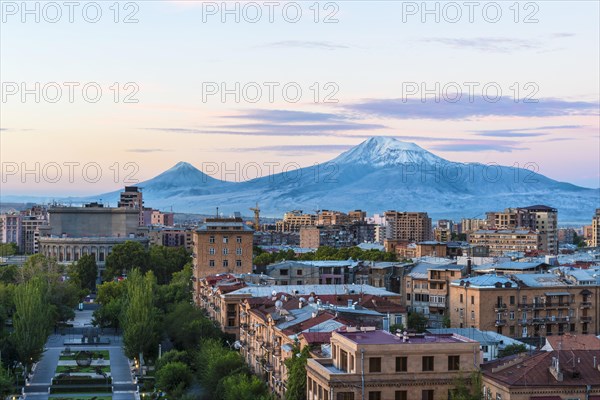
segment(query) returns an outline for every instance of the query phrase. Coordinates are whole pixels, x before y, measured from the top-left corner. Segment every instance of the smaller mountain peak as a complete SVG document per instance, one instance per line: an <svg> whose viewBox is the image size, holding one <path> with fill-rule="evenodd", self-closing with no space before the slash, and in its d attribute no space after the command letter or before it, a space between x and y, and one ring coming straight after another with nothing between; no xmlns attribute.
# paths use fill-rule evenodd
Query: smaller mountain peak
<svg viewBox="0 0 600 400"><path fill-rule="evenodd" d="M171 168L171 170L184 169L196 169L193 165L187 162L183 161L180 161Z"/></svg>

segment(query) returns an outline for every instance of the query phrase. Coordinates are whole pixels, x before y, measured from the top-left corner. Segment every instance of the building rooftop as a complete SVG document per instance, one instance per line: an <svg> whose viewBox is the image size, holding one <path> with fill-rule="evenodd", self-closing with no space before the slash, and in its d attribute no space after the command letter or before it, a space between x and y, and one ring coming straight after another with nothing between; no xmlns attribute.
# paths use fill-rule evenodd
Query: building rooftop
<svg viewBox="0 0 600 400"><path fill-rule="evenodd" d="M249 286L230 293L236 295L245 294L249 294L256 297L270 296L274 290L277 293L287 293L291 295L308 297L312 292L316 295L335 294L347 294L360 293L369 294L387 297L398 297L400 294L388 291L383 288L375 287L368 285L341 285L291 285Z"/></svg>
<svg viewBox="0 0 600 400"><path fill-rule="evenodd" d="M518 345L524 344L529 349L534 349L534 346L527 345L520 341L500 334L494 331L483 331L473 328L446 328L436 329L430 328L426 330L433 334L456 334L476 341L483 345L497 345L501 349L509 345L517 344Z"/></svg>
<svg viewBox="0 0 600 400"><path fill-rule="evenodd" d="M374 330L370 331L363 331L347 332L341 331L335 333L344 337L357 344L368 345L374 345L397 344L404 345L430 343L449 343L474 342L476 341L458 335L450 334L433 334L429 335L425 334L420 335L410 336L408 342L403 342L402 337L397 336L386 331L378 330Z"/></svg>
<svg viewBox="0 0 600 400"><path fill-rule="evenodd" d="M503 262L489 263L473 266L473 270L479 271L506 270L521 271L526 270L530 270L538 268L543 268L546 264L542 261L536 262L504 261Z"/></svg>
<svg viewBox="0 0 600 400"><path fill-rule="evenodd" d="M567 351L574 350L600 350L600 339L593 335L573 335L568 333L560 336L550 336L546 337L546 345L541 349L546 351L559 350L563 350Z"/></svg>
<svg viewBox="0 0 600 400"><path fill-rule="evenodd" d="M513 357L508 357L483 364L482 372L486 377L512 387L549 387L554 386L558 387L571 386L585 387L585 385L600 385L600 372L597 367L600 359L600 350L574 350L570 351L558 351L540 352ZM562 381L557 380L551 372L554 360L559 360L559 369L562 374Z"/></svg>
<svg viewBox="0 0 600 400"><path fill-rule="evenodd" d="M456 280L451 282L451 285L459 286L463 286L468 282L470 287L483 288L490 288L494 287L498 284L501 284L503 286L508 283L513 284L513 283L508 277L500 275L492 274L483 275Z"/></svg>

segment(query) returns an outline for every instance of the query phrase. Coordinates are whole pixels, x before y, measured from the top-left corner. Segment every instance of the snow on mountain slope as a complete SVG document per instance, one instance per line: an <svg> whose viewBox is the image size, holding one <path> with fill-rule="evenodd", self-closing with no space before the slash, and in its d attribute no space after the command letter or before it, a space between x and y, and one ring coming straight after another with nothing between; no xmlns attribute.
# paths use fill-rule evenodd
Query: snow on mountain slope
<svg viewBox="0 0 600 400"><path fill-rule="evenodd" d="M283 212L293 209L302 209L309 212L315 209L336 209L344 211L360 208L374 214L390 209L429 212L433 218L481 217L487 211L534 204L545 204L558 208L560 223L587 223L600 203L600 190L584 188L551 179L525 169L475 163L457 163L443 159L414 144L386 137L376 137L367 140L328 162L292 171L254 179L246 182L225 182L211 177L188 163L182 162L153 178L138 184L143 190L146 206L166 209L172 207L176 212L211 213L217 205L224 212L240 211L244 213L258 202L264 216L281 216ZM82 201L102 199L115 204L119 191L78 199ZM8 201L10 196L2 196L3 201Z"/></svg>

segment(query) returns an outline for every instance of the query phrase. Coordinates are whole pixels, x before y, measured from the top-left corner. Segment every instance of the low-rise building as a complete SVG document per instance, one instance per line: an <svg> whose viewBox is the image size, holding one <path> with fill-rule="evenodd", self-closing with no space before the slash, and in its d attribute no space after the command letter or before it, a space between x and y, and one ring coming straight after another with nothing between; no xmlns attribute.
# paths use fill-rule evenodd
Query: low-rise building
<svg viewBox="0 0 600 400"><path fill-rule="evenodd" d="M479 343L458 335L429 335L397 336L385 331L348 329L344 331L333 331L331 338L331 358L312 358L307 360L307 398L318 400L390 399L405 400L413 399L432 400L446 400L459 379L464 379L477 370L480 360Z"/></svg>
<svg viewBox="0 0 600 400"><path fill-rule="evenodd" d="M540 235L533 231L526 229L510 229L496 230L493 229L489 230L480 230L472 232L468 236L469 243L475 245L488 246L490 256L502 256L512 252L531 253L537 252L540 248Z"/></svg>
<svg viewBox="0 0 600 400"><path fill-rule="evenodd" d="M532 354L524 353L514 356L501 359L485 364L482 369L483 400L568 400L572 399L591 400L600 400L600 372L598 368L598 362L600 355L600 350L573 350L571 351L543 351Z"/></svg>

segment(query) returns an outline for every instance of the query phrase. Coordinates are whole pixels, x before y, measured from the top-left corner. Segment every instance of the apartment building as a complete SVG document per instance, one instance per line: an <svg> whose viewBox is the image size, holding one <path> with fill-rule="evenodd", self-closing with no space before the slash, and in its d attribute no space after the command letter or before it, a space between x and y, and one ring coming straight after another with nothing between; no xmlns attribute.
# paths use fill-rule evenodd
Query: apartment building
<svg viewBox="0 0 600 400"><path fill-rule="evenodd" d="M352 326L379 328L389 325L389 320L402 320L406 318L406 311L404 307L378 296L356 294L350 295L318 295L312 292L309 297L296 296L289 293L273 293L265 298L245 299L241 306L240 346L241 352L252 371L263 377L273 391L281 397L285 395L287 379L285 360L294 356L291 351L294 345L298 343L311 346L328 343L332 331Z"/></svg>
<svg viewBox="0 0 600 400"><path fill-rule="evenodd" d="M600 207L598 210L597 208L594 217L592 218L591 233L590 247L600 247Z"/></svg>
<svg viewBox="0 0 600 400"><path fill-rule="evenodd" d="M414 242L420 242L430 240L432 240L432 223L426 212L409 212L387 211L384 214L387 227L386 234L386 239L403 240Z"/></svg>
<svg viewBox="0 0 600 400"><path fill-rule="evenodd" d="M487 224L489 229L528 229L537 232L540 237L537 250L544 254L558 254L558 211L554 208L542 205L536 205L532 206L519 208L508 208L501 212L487 212Z"/></svg>
<svg viewBox="0 0 600 400"><path fill-rule="evenodd" d="M306 214L299 210L293 210L284 214L283 220L277 221L276 226L276 230L279 232L299 232L301 227L308 226L312 226L316 225L317 219L317 214Z"/></svg>
<svg viewBox="0 0 600 400"><path fill-rule="evenodd" d="M540 248L541 241L539 233L530 230L508 229L502 230L479 230L468 234L468 240L471 245L478 246L484 246L489 247L489 256L501 256L513 253L537 253Z"/></svg>
<svg viewBox="0 0 600 400"><path fill-rule="evenodd" d="M485 219L467 219L463 218L461 221L461 232L459 233L468 233L479 230L488 228L487 227L487 220Z"/></svg>
<svg viewBox="0 0 600 400"><path fill-rule="evenodd" d="M170 227L156 226L149 228L149 237L151 245L159 245L169 247L184 247L191 252L193 251L193 228L177 227Z"/></svg>
<svg viewBox="0 0 600 400"><path fill-rule="evenodd" d="M331 337L331 358L312 358L307 360L307 398L317 400L352 400L359 399L382 400L386 399L405 400L419 399L426 400L447 400L450 392L456 385L457 380L467 377L476 370L480 360L479 343L458 335L429 335L397 336L385 331L348 329L344 331L333 331Z"/></svg>
<svg viewBox="0 0 600 400"><path fill-rule="evenodd" d="M482 366L483 400L533 400L537 399L558 400L600 400L600 371L597 364L600 359L600 350L589 350L554 351L542 351L531 354L525 353L511 359L499 359Z"/></svg>
<svg viewBox="0 0 600 400"><path fill-rule="evenodd" d="M120 197L118 203L118 207L123 208L132 208L138 210L139 215L138 222L138 226L145 226L143 200L143 195L140 187L134 186L126 186L123 192L120 193Z"/></svg>
<svg viewBox="0 0 600 400"><path fill-rule="evenodd" d="M194 276L198 279L214 274L231 273L240 274L253 272L252 260L253 254L253 230L244 223L241 217L235 216L230 218L207 218L203 224L199 226L193 234L193 258Z"/></svg>
<svg viewBox="0 0 600 400"><path fill-rule="evenodd" d="M483 330L493 330L511 337L542 337L567 334L598 334L600 327L598 323L598 301L600 293L595 270L573 270L564 268L554 270L553 273L524 273L507 276L491 274L463 278L450 283L449 297L451 326L458 328L472 327Z"/></svg>
<svg viewBox="0 0 600 400"><path fill-rule="evenodd" d="M443 327L444 318L448 315L448 311L449 303L448 299L449 293L449 283L461 277L466 266L451 264L433 264L422 262L414 265L404 277L405 303L409 311L414 312L421 313L428 317L429 321L428 325L433 328L439 328Z"/></svg>
<svg viewBox="0 0 600 400"><path fill-rule="evenodd" d="M351 220L349 215L340 211L328 210L322 210L318 212L317 217L316 225L322 226L333 225L345 225L350 224Z"/></svg>

